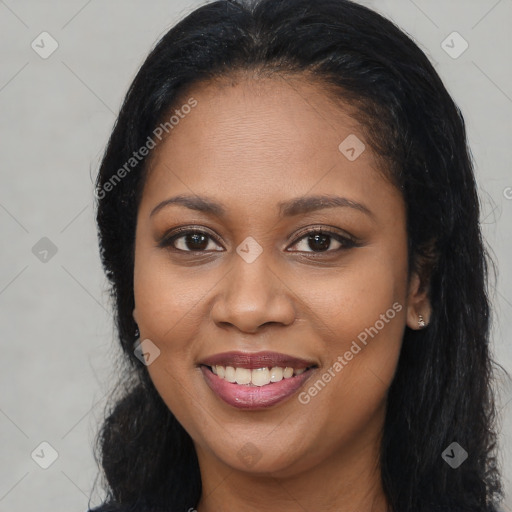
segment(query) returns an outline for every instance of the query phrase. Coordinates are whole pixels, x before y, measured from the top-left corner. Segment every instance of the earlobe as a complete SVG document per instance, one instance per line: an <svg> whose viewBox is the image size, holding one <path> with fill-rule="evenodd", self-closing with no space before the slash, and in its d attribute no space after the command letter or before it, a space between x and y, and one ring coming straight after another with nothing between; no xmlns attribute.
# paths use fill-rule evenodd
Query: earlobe
<svg viewBox="0 0 512 512"><path fill-rule="evenodd" d="M409 288L407 312L407 326L414 330L422 329L428 326L431 314L431 306L428 294L428 289L425 287L421 287L421 282L419 277L415 272L411 279Z"/></svg>
<svg viewBox="0 0 512 512"><path fill-rule="evenodd" d="M132 313L133 318L136 324L137 322L138 324L137 319L137 314L136 309L135 307Z"/></svg>

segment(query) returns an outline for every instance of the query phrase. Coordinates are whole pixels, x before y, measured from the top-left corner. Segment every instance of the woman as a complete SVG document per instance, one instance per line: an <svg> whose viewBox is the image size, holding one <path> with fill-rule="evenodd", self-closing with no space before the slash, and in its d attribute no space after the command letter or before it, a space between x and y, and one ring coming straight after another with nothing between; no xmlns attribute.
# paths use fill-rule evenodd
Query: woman
<svg viewBox="0 0 512 512"><path fill-rule="evenodd" d="M346 0L262 0L254 2L220 0L197 9L168 32L149 55L130 88L107 147L97 181L99 239L103 264L112 287L120 341L127 361L123 385L97 439L109 496L100 510L218 511L223 510L351 511L494 511L502 493L496 464L493 397L491 390L492 363L489 352L489 306L486 294L487 265L479 225L478 200L462 116L426 56L402 31L373 11Z"/></svg>

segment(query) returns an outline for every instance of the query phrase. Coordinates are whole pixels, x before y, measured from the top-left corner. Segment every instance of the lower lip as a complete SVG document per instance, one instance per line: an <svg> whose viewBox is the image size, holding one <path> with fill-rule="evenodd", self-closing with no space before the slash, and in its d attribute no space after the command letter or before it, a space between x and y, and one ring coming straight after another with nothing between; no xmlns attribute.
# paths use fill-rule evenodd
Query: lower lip
<svg viewBox="0 0 512 512"><path fill-rule="evenodd" d="M281 381L262 386L239 385L235 383L231 383L217 376L207 366L201 366L201 370L208 385L224 402L234 407L244 409L257 409L269 407L285 400L297 392L297 391L312 374L313 369L309 369L299 375L288 378L283 378Z"/></svg>

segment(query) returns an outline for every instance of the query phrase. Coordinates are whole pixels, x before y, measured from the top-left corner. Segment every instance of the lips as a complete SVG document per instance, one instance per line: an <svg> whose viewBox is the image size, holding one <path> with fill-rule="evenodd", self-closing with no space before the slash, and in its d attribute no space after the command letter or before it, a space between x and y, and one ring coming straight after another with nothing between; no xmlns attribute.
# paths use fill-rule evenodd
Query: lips
<svg viewBox="0 0 512 512"><path fill-rule="evenodd" d="M259 409L269 407L283 401L296 393L309 378L317 367L315 362L296 357L274 352L261 352L252 354L240 352L226 352L203 359L199 365L206 383L215 394L225 402L234 407L245 409ZM269 382L268 378L253 384L249 376L248 380L245 376L261 372L266 373L270 372L276 376Z"/></svg>

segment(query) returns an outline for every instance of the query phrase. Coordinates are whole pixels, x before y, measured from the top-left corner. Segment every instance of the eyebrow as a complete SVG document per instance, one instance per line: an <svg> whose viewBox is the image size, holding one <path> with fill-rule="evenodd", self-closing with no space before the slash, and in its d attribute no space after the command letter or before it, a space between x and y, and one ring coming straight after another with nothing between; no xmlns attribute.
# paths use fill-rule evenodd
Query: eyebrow
<svg viewBox="0 0 512 512"><path fill-rule="evenodd" d="M366 214L375 219L373 212L363 204L343 197L330 195L314 195L312 196L301 197L278 203L279 213L280 217L288 217L313 212L322 209L338 207L346 207L354 209ZM219 217L226 216L226 210L223 205L205 196L191 195L179 195L160 202L150 213L150 217L154 215L165 207L172 205L180 205L190 209L213 215Z"/></svg>

